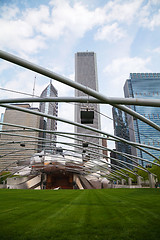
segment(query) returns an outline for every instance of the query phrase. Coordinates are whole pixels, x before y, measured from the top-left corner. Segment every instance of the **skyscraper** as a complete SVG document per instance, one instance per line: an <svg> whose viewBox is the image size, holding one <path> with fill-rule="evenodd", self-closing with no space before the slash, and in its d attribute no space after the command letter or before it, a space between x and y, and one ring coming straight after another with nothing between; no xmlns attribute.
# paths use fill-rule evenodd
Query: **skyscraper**
<svg viewBox="0 0 160 240"><path fill-rule="evenodd" d="M42 150L45 150L45 152L55 153L55 149L56 145L57 144L52 141L56 141L56 135L55 135L48 133L39 134L41 135L39 136L42 137L49 142L45 142L45 140L42 144ZM41 102L40 105L40 112L50 115L57 116L58 114L58 103L54 102ZM56 131L57 129L57 121L52 119L46 118L48 117L45 117L41 118L41 124L40 128L45 130L52 131ZM53 97L57 97L58 95L57 91L51 82L50 83L43 91L40 96L42 98Z"/></svg>
<svg viewBox="0 0 160 240"><path fill-rule="evenodd" d="M134 98L141 98L160 99L160 73L131 73L130 75L130 79L127 80L124 86L124 91L125 97ZM160 147L160 136L159 131L155 129L143 122L134 118L133 117L128 115L128 120L130 139L131 141L135 141L140 143L157 147ZM151 107L135 106L130 107L133 109L137 112L149 119L158 125L160 125L160 108L158 107ZM132 152L132 154L152 161L154 160L152 157L142 151L131 148ZM148 148L148 152L149 151L157 157L160 157L160 152L155 150L149 150ZM146 163L143 164L146 165Z"/></svg>
<svg viewBox="0 0 160 240"><path fill-rule="evenodd" d="M97 91L98 91L98 86L97 69L96 54L93 52L79 52L75 54L75 81L85 86L93 89ZM80 114L81 110L89 109L94 109L94 119L93 124L87 124L87 125L97 129L100 129L100 116L98 112L99 112L99 105L95 104L82 104L78 103L80 104L75 104L75 122L81 123ZM75 131L76 133L80 133L92 135L96 135L98 136L99 134L89 130L81 128L82 127L75 127ZM80 137L83 139L88 142L93 142L97 144L99 144L99 140L98 138L86 137ZM87 96L86 94L78 90L75 90L75 95L76 97Z"/></svg>
<svg viewBox="0 0 160 240"><path fill-rule="evenodd" d="M122 138L126 140L129 140L129 131L127 118L127 114L124 112L114 107L112 109L113 116L114 130L114 135ZM116 150L116 151L124 153L131 154L131 146L123 142L118 141L120 142L115 142ZM131 160L129 160L125 157L120 155L121 154L116 154L117 159L122 160L122 161L131 163ZM118 162L113 162L117 165L119 165Z"/></svg>

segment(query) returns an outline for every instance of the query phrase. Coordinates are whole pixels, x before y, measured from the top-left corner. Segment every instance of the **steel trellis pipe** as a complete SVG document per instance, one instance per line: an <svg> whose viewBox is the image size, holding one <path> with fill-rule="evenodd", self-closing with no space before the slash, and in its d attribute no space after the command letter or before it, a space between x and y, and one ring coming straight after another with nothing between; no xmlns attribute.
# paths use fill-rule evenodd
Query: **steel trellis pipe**
<svg viewBox="0 0 160 240"><path fill-rule="evenodd" d="M9 126L22 128L24 129L28 129L40 132L44 132L57 135L61 134L70 135L82 136L96 138L102 139L106 139L106 137L102 136L92 135L77 133L68 132L52 131L44 130L36 128L29 127L27 126L14 124L8 123L4 123L0 122L0 125L5 125ZM112 135L108 133L101 132L101 133L111 137L115 139L107 138L107 139L111 141L119 141L119 140L124 142L130 145L134 146L138 146L146 148L155 150L160 151L160 148L154 147L155 146L150 146L138 143L128 141L119 137ZM97 129L92 128L91 130L95 131L95 133ZM80 126L85 128L85 126L81 124ZM35 114L36 114L34 110L32 113ZM45 115L45 117L47 117L50 115ZM72 122L73 125L76 125L74 124L76 123ZM8 105L11 106L12 108L12 105ZM56 119L59 120L59 119L60 118ZM52 117L54 117L53 115Z"/></svg>
<svg viewBox="0 0 160 240"><path fill-rule="evenodd" d="M123 156L124 156L137 164L143 168L143 166L142 166L136 162L134 162L136 161L130 158L128 158L128 155L131 157L135 157L135 156L123 153L115 151L116 150L112 150L110 149L105 147L105 148L103 147L103 149L118 153L119 154ZM80 145L73 143L60 142L52 140L53 143L59 143L71 146L76 146L82 149L84 148ZM159 164L153 162L153 163L151 161L144 159L143 160L153 164L153 165L155 165L159 166ZM12 134L12 136L16 136L23 137L25 136L26 137L26 135ZM90 143L93 145L97 147L98 147L99 150L99 146L97 146L97 145L93 143L94 144ZM9 135L11 134L6 133L2 133L2 134ZM33 138L37 139L39 138L35 137L31 137L31 138ZM94 154L99 154L96 152L94 152ZM101 154L98 155L103 155L105 158L105 155ZM30 136L27 136L29 139L30 137ZM100 146L101 149L102 147L103 146ZM91 147L89 148L93 148L95 147ZM139 159L138 156L137 159ZM147 170L148 172L150 171L148 170ZM46 142L48 142L47 140ZM40 137L39 139L40 140Z"/></svg>
<svg viewBox="0 0 160 240"><path fill-rule="evenodd" d="M151 164L159 166L159 164L152 162L146 159L142 159L132 155L120 152L113 150L110 149L105 147L105 148L103 147L104 150L108 150L114 152L115 152L123 156L124 156L134 162L135 162L134 160L128 157L128 156L139 159L140 160L141 160L151 163ZM2 133L0 134L9 135L23 137L32 138L36 139L43 140L43 138L40 138L31 136L16 134L12 134L0 132ZM90 143L93 145L97 147L100 147L102 150L102 146L97 145L94 143ZM67 145L73 146L76 145L72 143L71 145L71 143ZM74 139L76 138L70 137L68 138ZM53 140L52 142L54 143L57 142ZM140 165L141 167L141 165L136 162L136 164ZM45 140L43 141L47 142L49 141ZM81 141L80 138L79 140ZM8 142L11 143L13 142ZM64 144L66 144L65 142ZM93 148L92 146L91 148ZM61 134L60 135L61 137ZM143 166L142 167L143 169Z"/></svg>
<svg viewBox="0 0 160 240"><path fill-rule="evenodd" d="M136 146L137 144L138 143L131 142L116 136L109 134L98 129L93 128L89 126L86 126L86 125L71 121L58 117L46 114L39 112L24 108L11 105L7 104L0 104L0 106L9 108L24 112L25 112L37 115L50 118L51 119L57 120L63 122L80 127L91 130L91 131L110 136L116 139L129 144L129 145ZM151 146L149 146L142 144L138 144L138 146L141 146L147 148L151 148L150 147ZM152 149L156 149L156 150L160 151L160 148L151 147L152 148Z"/></svg>
<svg viewBox="0 0 160 240"><path fill-rule="evenodd" d="M79 90L89 95L107 103L108 99L105 95L103 95L96 91L83 85L69 79L53 72L49 70L37 65L18 57L1 50L0 51L0 58L18 65L36 72L52 79L56 80L69 86ZM114 104L110 104L113 106L137 118L151 126L157 130L160 131L160 126L159 126L153 122L141 115L129 108L125 106Z"/></svg>
<svg viewBox="0 0 160 240"><path fill-rule="evenodd" d="M108 97L108 101L103 101L92 97L88 98L81 96L83 97L47 97L43 98L39 97L21 98L14 98L4 99L0 99L0 103L4 104L5 103L15 103L42 102L59 102L72 103L70 102L77 103L88 103L107 104L118 104L142 106L149 106L156 107L160 107L160 100L158 99L151 99L129 98L120 98Z"/></svg>

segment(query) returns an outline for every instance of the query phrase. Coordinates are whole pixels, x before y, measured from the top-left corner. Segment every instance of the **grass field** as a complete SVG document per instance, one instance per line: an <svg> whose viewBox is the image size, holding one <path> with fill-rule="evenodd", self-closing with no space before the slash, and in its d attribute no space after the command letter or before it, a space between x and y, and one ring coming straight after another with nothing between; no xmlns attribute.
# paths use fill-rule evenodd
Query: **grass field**
<svg viewBox="0 0 160 240"><path fill-rule="evenodd" d="M50 190L18 190L0 189L0 240L17 240L21 239L26 240L38 239L71 240L87 239L92 240L96 239L105 240L111 240L115 239L120 240L135 240L160 240L160 189L113 189L91 190L60 190L56 191Z"/></svg>

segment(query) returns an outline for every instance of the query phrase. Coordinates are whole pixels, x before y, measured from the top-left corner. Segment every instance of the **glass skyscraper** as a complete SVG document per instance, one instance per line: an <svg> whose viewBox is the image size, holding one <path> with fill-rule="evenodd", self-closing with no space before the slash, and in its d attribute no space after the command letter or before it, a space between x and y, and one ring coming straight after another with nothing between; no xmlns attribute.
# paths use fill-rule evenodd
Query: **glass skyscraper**
<svg viewBox="0 0 160 240"><path fill-rule="evenodd" d="M114 133L115 135L124 139L129 140L129 131L127 118L127 114L124 112L120 110L115 107L113 107L112 110L113 117L114 129ZM123 142L119 141L117 142L115 142L116 150L116 151L124 153L131 154L131 146ZM119 154L115 154L116 158L125 162L127 162L131 163L132 161L123 156ZM111 162L117 165L122 165L117 163L119 162L112 161Z"/></svg>
<svg viewBox="0 0 160 240"><path fill-rule="evenodd" d="M56 139L56 135L51 134L47 133L41 133L40 136L41 137L48 141L48 143L43 142L42 145L42 150L45 150L45 152L55 153L55 151L56 143L50 141L55 141ZM54 102L41 102L40 105L40 112L50 115L57 116L58 114L58 103ZM56 131L57 129L57 121L52 119L46 118L48 117L45 117L41 118L41 124L40 128L45 130L52 131ZM52 97L56 97L58 96L57 91L54 87L51 82L50 83L43 91L40 96L42 98Z"/></svg>
<svg viewBox="0 0 160 240"><path fill-rule="evenodd" d="M124 93L126 98L132 98L155 99L160 99L160 73L131 73L130 75L130 79L127 80L124 86ZM144 144L157 147L160 147L160 132L143 122L134 118L133 117L128 115L128 123L129 127L130 139L131 141L135 141ZM149 119L158 125L160 125L160 107L129 106L137 112ZM148 155L148 154L134 148L130 148L132 149L132 154L152 161L154 160L154 158ZM153 154L157 157L160 157L160 151L159 151L147 149L146 150ZM148 163L142 162L144 166Z"/></svg>

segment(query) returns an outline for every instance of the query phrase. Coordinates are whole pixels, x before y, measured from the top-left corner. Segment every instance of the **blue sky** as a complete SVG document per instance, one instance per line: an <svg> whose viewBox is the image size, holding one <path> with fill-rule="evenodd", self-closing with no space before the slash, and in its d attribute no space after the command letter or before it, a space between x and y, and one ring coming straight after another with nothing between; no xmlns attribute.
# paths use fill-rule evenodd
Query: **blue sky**
<svg viewBox="0 0 160 240"><path fill-rule="evenodd" d="M47 68L74 80L74 54L79 51L94 51L97 55L98 76L99 84L99 92L111 97L123 97L123 85L131 72L160 72L159 60L160 56L160 0L104 0L49 0L41 1L31 0L27 1L15 0L0 0L0 49L9 52ZM4 61L0 59L0 87L31 93L32 93L34 79L36 74L36 85L35 94L39 95L49 82L50 80L44 77ZM73 120L73 104L61 104L59 107L59 116ZM58 91L59 96L73 96L74 92L72 89L54 81L53 82ZM113 134L113 122L102 117L102 129ZM16 97L21 96L0 90L0 94L1 98ZM101 106L101 112L112 117L110 106ZM61 129L66 129L66 125L59 125ZM67 127L67 130L73 130L73 127ZM1 107L0 112L5 111Z"/></svg>

